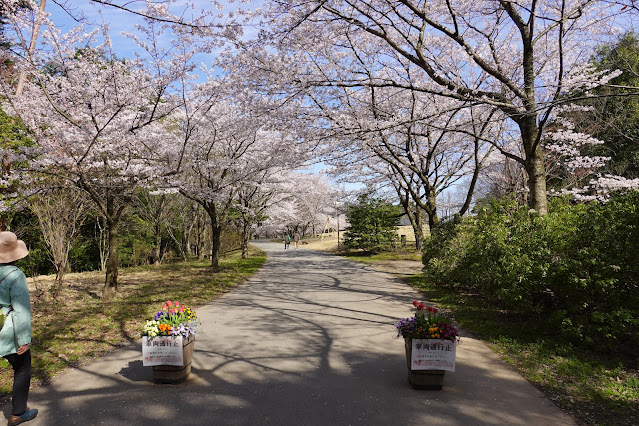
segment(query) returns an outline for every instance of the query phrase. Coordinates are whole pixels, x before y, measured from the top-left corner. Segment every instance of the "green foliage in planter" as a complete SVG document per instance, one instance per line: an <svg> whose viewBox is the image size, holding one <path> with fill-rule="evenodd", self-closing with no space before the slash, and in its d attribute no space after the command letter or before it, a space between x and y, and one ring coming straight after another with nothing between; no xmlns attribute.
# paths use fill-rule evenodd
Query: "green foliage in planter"
<svg viewBox="0 0 639 426"><path fill-rule="evenodd" d="M397 245L397 236L395 229L398 223L401 213L399 208L381 199L372 197L368 195L359 195L357 203L348 206L347 215L350 225L346 233L344 242L346 247L350 249L361 249L373 252L384 251Z"/></svg>
<svg viewBox="0 0 639 426"><path fill-rule="evenodd" d="M440 226L426 243L423 259L428 275L442 285L454 285L468 288L494 300L502 307L512 312L534 316L539 325L555 333L560 332L564 338L581 345L595 345L600 348L621 343L630 350L639 347L639 319L636 314L639 310L639 252L636 245L639 240L639 193L634 192L614 198L606 204L597 203L572 205L567 199L553 199L550 204L550 214L541 217L525 208L519 208L513 198L492 202L475 216Z"/></svg>

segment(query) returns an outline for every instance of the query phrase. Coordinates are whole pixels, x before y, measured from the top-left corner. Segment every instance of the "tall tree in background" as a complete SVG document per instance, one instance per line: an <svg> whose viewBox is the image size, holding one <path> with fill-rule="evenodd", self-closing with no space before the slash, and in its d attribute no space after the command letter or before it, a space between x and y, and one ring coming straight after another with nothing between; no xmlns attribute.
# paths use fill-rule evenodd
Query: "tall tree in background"
<svg viewBox="0 0 639 426"><path fill-rule="evenodd" d="M588 0L541 0L523 4L506 0L406 1L377 0L313 1L301 2L289 0L270 3L271 24L281 31L274 37L289 59L280 62L288 64L300 62L297 80L305 87L323 87L338 86L354 88L371 87L394 87L430 93L496 109L500 114L493 119L506 120L508 132L503 139L491 141L502 154L522 164L528 175L529 205L541 214L547 214L546 172L542 135L554 107L568 93L581 87L592 88L606 83L609 77L575 65L582 63L599 38L612 32L608 18L617 14L622 7L611 3ZM359 67L362 57L365 61L371 52L377 52L374 68L386 72L371 76ZM407 67L422 75L415 85L405 78Z"/></svg>
<svg viewBox="0 0 639 426"><path fill-rule="evenodd" d="M600 46L592 60L593 65L599 70L604 71L622 70L621 74L610 81L610 86L595 89L594 93L599 97L585 101L584 105L591 106L583 115L580 124L584 131L591 134L604 142L594 151L598 154L610 157L610 161L604 166L602 172L632 179L639 178L639 39L636 33L628 32L611 44Z"/></svg>

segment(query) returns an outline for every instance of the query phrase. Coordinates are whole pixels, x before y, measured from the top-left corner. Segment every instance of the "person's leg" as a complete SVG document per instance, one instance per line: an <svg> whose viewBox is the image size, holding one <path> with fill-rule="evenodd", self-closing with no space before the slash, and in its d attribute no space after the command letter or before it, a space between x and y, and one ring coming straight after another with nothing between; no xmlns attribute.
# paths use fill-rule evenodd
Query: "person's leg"
<svg viewBox="0 0 639 426"><path fill-rule="evenodd" d="M31 354L29 349L28 351L21 355L15 354L6 355L5 357L12 366L14 370L14 377L12 397L12 414L18 416L23 414L27 409L27 404L31 375Z"/></svg>

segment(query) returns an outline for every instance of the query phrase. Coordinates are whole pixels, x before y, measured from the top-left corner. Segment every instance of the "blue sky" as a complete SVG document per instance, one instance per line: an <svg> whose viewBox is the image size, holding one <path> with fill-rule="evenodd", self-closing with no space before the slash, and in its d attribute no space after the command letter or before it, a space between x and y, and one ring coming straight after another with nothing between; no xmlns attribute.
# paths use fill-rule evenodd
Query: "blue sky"
<svg viewBox="0 0 639 426"><path fill-rule="evenodd" d="M72 13L78 16L82 15L86 16L88 25L102 25L105 21L109 25L115 50L120 57L129 57L133 56L134 44L125 37L120 34L124 31L133 32L135 23L141 23L141 19L133 14L117 9L91 3L85 0L72 0L65 3L70 6ZM65 33L78 24L74 19L55 3L49 2L45 10L51 14L50 18L63 33Z"/></svg>
<svg viewBox="0 0 639 426"><path fill-rule="evenodd" d="M144 23L143 18L134 14L116 8L94 3L86 0L64 0L63 4L68 7L71 13L77 17L83 16L88 27L95 27L105 23L109 25L114 50L119 57L133 57L136 44L123 35L122 32L135 33L135 25ZM50 18L63 33L78 25L77 21L58 5L52 2L47 2L46 11L51 14ZM197 10L185 9L185 2L178 2L170 8L174 14L187 16L200 12ZM218 12L207 0L197 0L197 7L206 11ZM143 2L130 1L126 4L133 9L142 9ZM235 9L235 5L230 5L224 12ZM199 59L211 63L206 58Z"/></svg>
<svg viewBox="0 0 639 426"><path fill-rule="evenodd" d="M58 2L64 4L75 17L84 17L87 28L94 28L105 23L110 27L109 36L111 37L114 53L120 58L132 58L137 47L134 42L122 34L123 32L136 33L135 25L146 23L142 17L126 11L85 0L59 0ZM238 6L245 9L249 8L253 10L263 5L263 0L252 0L248 3L244 1L238 5L239 2L227 3L228 0L221 0L220 3L226 3L225 9L221 11L216 8L207 0L190 0L197 5L194 10L186 7L187 0L179 0L170 9L173 14L184 17L188 20L189 16L199 14L201 10L215 14L238 10ZM50 14L50 18L63 33L67 32L79 23L63 9L52 1L46 3L46 11ZM209 70L215 57L215 53L210 54L199 54L194 60L198 66L203 63ZM127 1L119 1L118 4L124 4L135 10L143 10L144 2L140 0ZM255 35L258 29L254 27L245 26L244 31L244 38L246 39ZM167 48L171 36L168 30L163 36L167 41ZM200 76L204 75L196 71Z"/></svg>

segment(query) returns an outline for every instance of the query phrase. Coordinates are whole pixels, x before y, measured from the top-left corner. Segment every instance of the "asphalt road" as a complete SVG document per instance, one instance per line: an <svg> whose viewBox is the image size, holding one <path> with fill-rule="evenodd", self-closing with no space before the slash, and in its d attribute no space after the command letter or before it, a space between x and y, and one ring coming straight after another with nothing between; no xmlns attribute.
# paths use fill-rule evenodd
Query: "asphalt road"
<svg viewBox="0 0 639 426"><path fill-rule="evenodd" d="M268 253L267 263L253 278L232 292L196 310L203 324L196 338L192 372L188 381L177 385L157 384L153 382L151 367L142 367L141 341L119 349L93 362L55 378L51 384L31 391L29 406L40 410L39 416L27 425L411 425L425 424L446 425L533 425L542 424L563 425L576 424L540 392L514 372L481 342L464 336L457 351L456 372L447 372L442 391L415 390L408 385L403 340L393 338L396 319L412 315L411 301L418 297L411 288L389 275L344 259L302 248L284 250L283 245L257 241L257 245ZM9 406L4 405L3 412L9 416Z"/></svg>

